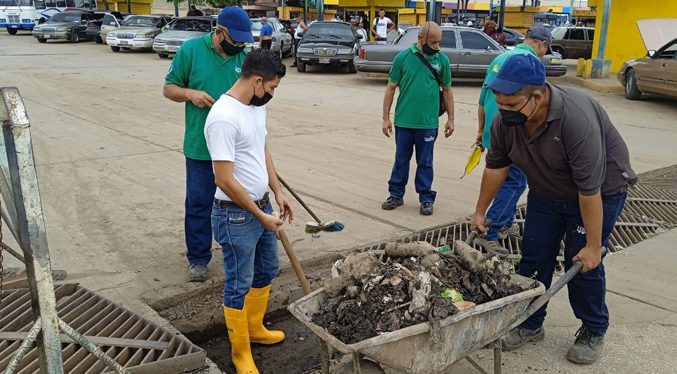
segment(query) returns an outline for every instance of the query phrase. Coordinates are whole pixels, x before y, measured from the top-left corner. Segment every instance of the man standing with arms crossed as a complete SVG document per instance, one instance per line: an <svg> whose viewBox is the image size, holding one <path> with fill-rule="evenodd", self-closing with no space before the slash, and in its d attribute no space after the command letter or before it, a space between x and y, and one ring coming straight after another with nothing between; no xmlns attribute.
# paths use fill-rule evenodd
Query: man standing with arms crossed
<svg viewBox="0 0 677 374"><path fill-rule="evenodd" d="M262 18L261 21L262 26L260 31L259 40L259 44L260 48L270 50L272 45L272 40L273 30L272 25L268 22L267 18Z"/></svg>
<svg viewBox="0 0 677 374"><path fill-rule="evenodd" d="M375 18L372 25L371 30L374 35L376 41L387 41L387 34L395 28L395 24L389 18L385 17L385 10L380 8L378 17Z"/></svg>
<svg viewBox="0 0 677 374"><path fill-rule="evenodd" d="M272 281L279 268L277 236L279 228L285 219L293 221L293 210L290 202L284 195L277 177L272 157L266 146L266 103L272 98L287 70L273 52L260 48L248 54L242 67L242 74L233 87L217 101L208 116L204 132L212 159L217 187L214 199L211 223L215 238L222 245L226 277L223 298L223 308L232 349L232 359L238 374L259 374L251 354L250 342L275 345L286 337L282 331L269 331L262 324L267 305ZM268 193L269 186L273 192L281 214L279 218L274 216Z"/></svg>
<svg viewBox="0 0 677 374"><path fill-rule="evenodd" d="M251 25L247 13L241 8L230 6L223 9L218 17L216 30L202 37L190 40L184 43L175 56L165 79L163 95L174 102L185 102L185 132L183 150L186 162L185 236L189 266L188 272L190 281L202 282L208 278L207 266L211 259L212 236L210 218L213 196L216 189L210 156L204 137L204 126L211 107L217 98L228 90L238 79L246 53L245 44L254 42L251 30Z"/></svg>
<svg viewBox="0 0 677 374"><path fill-rule="evenodd" d="M485 212L509 173L511 164L515 163L527 176L530 188L519 272L523 276L536 279L550 288L561 241L565 240L564 256L566 270L580 260L583 265L582 271L567 284L570 304L576 317L583 322L574 344L567 353L567 359L578 364L591 364L600 357L609 323L609 312L605 302L606 283L601 247L606 245L626 199L628 186L634 184L637 178L630 165L628 148L601 105L580 90L545 83L545 68L539 59L529 53L510 56L487 88L494 90L500 113L495 118L491 127L491 146L488 153L479 197L471 226L485 232ZM521 325L507 334L502 341L504 350L514 350L530 342L544 340L545 305Z"/></svg>
<svg viewBox="0 0 677 374"><path fill-rule="evenodd" d="M487 213L487 219L491 219L493 223L485 237L475 239L475 243L484 248L487 252L501 256L505 256L509 254L508 250L499 245L498 239L504 239L511 235L519 235L519 227L514 222L516 206L527 185L527 178L516 165L512 164L505 181L495 197L492 204ZM527 53L542 58L549 50L552 39L550 31L543 27L534 27L528 31L524 42L495 58L489 66L479 100L478 115L479 128L476 141L484 149L490 149L491 124L498 111L498 107L493 90L486 86L495 78L507 59L513 55Z"/></svg>
<svg viewBox="0 0 677 374"><path fill-rule="evenodd" d="M443 91L444 103L448 117L445 127L445 138L451 136L454 130L454 105L451 81L450 63L446 55L439 53L442 34L440 26L433 22L427 22L419 29L418 42L397 55L394 60L390 73L383 104L383 120L382 133L389 138L393 131L393 124L390 119L390 112L396 90L399 86L400 91L395 112L395 131L396 151L395 160L389 184L389 197L382 205L382 209L392 210L404 204L403 198L409 175L409 165L415 148L416 152L417 169L415 180L416 191L419 195L420 215L432 215L436 192L432 190L433 173L433 149L438 134L440 107L440 86ZM436 70L437 78L430 69ZM427 64L420 59L426 59Z"/></svg>

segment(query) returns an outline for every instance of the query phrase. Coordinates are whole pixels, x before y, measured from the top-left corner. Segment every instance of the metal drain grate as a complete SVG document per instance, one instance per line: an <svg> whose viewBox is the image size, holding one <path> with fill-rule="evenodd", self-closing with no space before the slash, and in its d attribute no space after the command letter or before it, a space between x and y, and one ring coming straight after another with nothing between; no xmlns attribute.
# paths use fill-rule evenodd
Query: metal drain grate
<svg viewBox="0 0 677 374"><path fill-rule="evenodd" d="M658 234L677 225L677 165L645 174L636 188L630 189L624 208L611 235L609 248L612 252L621 250ZM465 240L469 234L470 228L469 222L463 222L439 227L420 232L401 238L397 242L427 241L437 247L448 244L452 245L455 240ZM500 241L501 245L507 249L514 255L519 255L521 246L521 237L510 237ZM520 227L520 232L523 233L527 207L523 205L518 208L515 221ZM384 250L386 242L368 246L361 250ZM565 243L561 242L561 249ZM482 248L475 246L478 250Z"/></svg>
<svg viewBox="0 0 677 374"><path fill-rule="evenodd" d="M100 346L107 355L135 374L169 374L198 369L205 365L206 353L183 336L158 326L151 322L78 285L69 284L56 287L55 291L57 303L58 316L80 333L84 335L92 342ZM0 306L0 373L4 370L30 329L34 321L28 289L3 290ZM62 335L62 351L65 373L80 374L92 374L110 372L105 365L73 341ZM25 357L16 373L21 374L39 373L37 349L33 347Z"/></svg>

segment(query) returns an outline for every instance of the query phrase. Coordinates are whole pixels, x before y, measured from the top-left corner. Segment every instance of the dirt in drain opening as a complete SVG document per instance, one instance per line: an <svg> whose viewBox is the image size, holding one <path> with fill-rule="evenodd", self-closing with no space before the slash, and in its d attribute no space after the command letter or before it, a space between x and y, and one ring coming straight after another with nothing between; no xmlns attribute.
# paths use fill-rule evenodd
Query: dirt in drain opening
<svg viewBox="0 0 677 374"><path fill-rule="evenodd" d="M252 344L252 353L260 374L302 374L320 365L320 339L309 329L288 313L275 313L274 317L265 319L266 328L281 330L286 334L285 340L278 344L269 346L257 344ZM231 360L231 347L224 327L223 331L224 335L198 344L202 348L206 350L209 358L223 371L230 374L236 372Z"/></svg>

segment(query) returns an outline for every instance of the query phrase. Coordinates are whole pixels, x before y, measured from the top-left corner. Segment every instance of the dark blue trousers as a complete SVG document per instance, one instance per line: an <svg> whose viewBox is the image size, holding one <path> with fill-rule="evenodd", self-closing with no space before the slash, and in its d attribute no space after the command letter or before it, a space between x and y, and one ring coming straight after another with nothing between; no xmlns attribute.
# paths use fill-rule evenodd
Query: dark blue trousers
<svg viewBox="0 0 677 374"><path fill-rule="evenodd" d="M527 179L523 172L514 164L511 164L507 178L494 198L492 204L487 213L486 218L492 220L492 225L488 232L483 238L492 241L498 240L498 234L501 228L505 226L512 226L514 222L516 207L520 197L524 192L527 186Z"/></svg>
<svg viewBox="0 0 677 374"><path fill-rule="evenodd" d="M585 230L578 201L566 203L555 202L530 190L528 197L527 212L524 236L522 244L522 259L520 263L520 274L526 277L533 277L549 288L551 284L558 254L560 250L560 242L564 237L565 245L565 267L567 271L572 265L572 259L586 244ZM569 301L576 317L584 323L594 335L600 336L605 334L609 324L609 313L605 301L606 286L604 265L600 263L598 267L585 273L580 273L568 283ZM603 218L602 245L607 246L609 237L617 219L623 208L627 193L603 196ZM524 322L521 327L533 330L542 327L546 314L546 305Z"/></svg>
<svg viewBox="0 0 677 374"><path fill-rule="evenodd" d="M433 168L433 154L434 146L438 133L438 129L412 129L395 126L396 155L389 183L389 190L390 196L398 198L403 198L408 180L410 167L410 161L415 149L416 155L417 168L415 178L415 187L416 191L419 195L419 203L427 202L434 203L436 195L436 192L431 189L434 175Z"/></svg>
<svg viewBox="0 0 677 374"><path fill-rule="evenodd" d="M207 265L210 261L212 256L211 252L212 240L211 214L214 201L214 195L216 190L212 162L186 158L186 188L185 211L185 238L187 250L187 259L190 264L194 264Z"/></svg>

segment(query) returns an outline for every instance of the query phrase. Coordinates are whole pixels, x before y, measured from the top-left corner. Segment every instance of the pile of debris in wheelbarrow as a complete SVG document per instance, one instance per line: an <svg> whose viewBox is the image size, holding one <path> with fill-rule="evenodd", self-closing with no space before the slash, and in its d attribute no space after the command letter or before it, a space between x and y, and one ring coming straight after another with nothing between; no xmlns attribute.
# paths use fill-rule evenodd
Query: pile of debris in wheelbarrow
<svg viewBox="0 0 677 374"><path fill-rule="evenodd" d="M522 285L511 281L512 263L480 252L460 240L453 244L453 250L448 247L438 249L426 242L388 243L384 251L355 253L335 264L331 279L324 283L328 298L312 318L313 322L344 343L350 344L428 321L433 333L438 322L465 309L525 291Z"/></svg>

